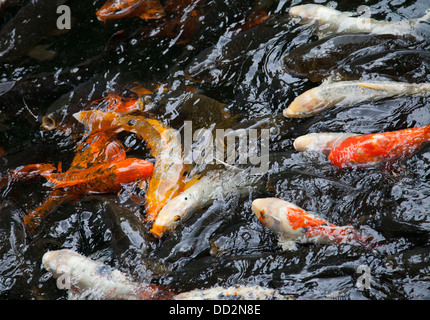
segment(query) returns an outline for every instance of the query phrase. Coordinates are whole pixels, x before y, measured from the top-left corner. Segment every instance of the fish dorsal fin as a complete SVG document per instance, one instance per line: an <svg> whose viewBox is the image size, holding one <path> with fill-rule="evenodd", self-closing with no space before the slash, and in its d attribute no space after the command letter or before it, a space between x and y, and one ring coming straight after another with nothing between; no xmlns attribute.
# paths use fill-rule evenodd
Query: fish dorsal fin
<svg viewBox="0 0 430 320"><path fill-rule="evenodd" d="M334 80L332 75L330 75L330 76L324 79L323 80L320 85L320 87L327 86L332 84L339 81Z"/></svg>
<svg viewBox="0 0 430 320"><path fill-rule="evenodd" d="M383 84L375 83L366 82L364 83L359 83L358 86L360 86L364 88L375 90L381 91L385 91L386 89Z"/></svg>

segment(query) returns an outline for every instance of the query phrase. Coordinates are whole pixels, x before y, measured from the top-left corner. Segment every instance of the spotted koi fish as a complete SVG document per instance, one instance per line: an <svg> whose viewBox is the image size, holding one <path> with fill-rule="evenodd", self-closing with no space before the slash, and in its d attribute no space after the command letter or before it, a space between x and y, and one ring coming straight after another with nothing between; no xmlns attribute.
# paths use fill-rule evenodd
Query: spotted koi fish
<svg viewBox="0 0 430 320"><path fill-rule="evenodd" d="M252 209L258 219L262 224L275 233L280 235L280 242L284 249L296 249L295 242L311 242L327 244L353 243L362 244L364 239L360 237L352 226L344 226L340 227L330 223L325 220L318 217L289 202L276 198L262 198L253 200Z"/></svg>

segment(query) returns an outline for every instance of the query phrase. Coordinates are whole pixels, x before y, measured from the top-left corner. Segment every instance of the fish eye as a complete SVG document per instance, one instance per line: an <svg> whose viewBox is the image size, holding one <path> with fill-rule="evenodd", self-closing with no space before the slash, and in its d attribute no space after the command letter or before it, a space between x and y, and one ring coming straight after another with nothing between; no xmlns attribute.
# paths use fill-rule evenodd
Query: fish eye
<svg viewBox="0 0 430 320"><path fill-rule="evenodd" d="M136 120L135 119L131 119L127 121L127 125L132 126L134 126L136 124Z"/></svg>
<svg viewBox="0 0 430 320"><path fill-rule="evenodd" d="M177 216L175 216L173 220L176 222L182 219L181 218L178 214Z"/></svg>

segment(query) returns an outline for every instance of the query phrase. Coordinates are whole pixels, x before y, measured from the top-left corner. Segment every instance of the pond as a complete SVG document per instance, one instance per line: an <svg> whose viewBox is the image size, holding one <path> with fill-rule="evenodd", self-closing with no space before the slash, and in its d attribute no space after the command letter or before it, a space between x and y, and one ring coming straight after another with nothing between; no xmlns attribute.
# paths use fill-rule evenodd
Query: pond
<svg viewBox="0 0 430 320"><path fill-rule="evenodd" d="M290 19L288 13L290 8L310 1L256 0L201 0L194 10L183 11L183 19L197 13L196 27L188 29L183 25L131 17L103 22L97 19L96 12L106 1L64 1L71 11L71 29L55 29L57 1L45 1L47 24L30 27L36 11L26 11L25 20L16 18L30 1L10 1L8 6L0 9L0 49L11 48L5 29L9 26L39 50L24 47L3 60L0 69L0 174L27 164L47 163L67 169L71 165L77 144L83 139L84 126L71 116L118 87L132 88L138 85L153 90L145 112L183 134L186 121L192 121L194 131L200 128L246 128L269 129L269 163L259 182L251 185L244 193L235 189L202 208L159 240L150 234L151 222L143 219L144 205L135 198L144 199L145 194L135 186L121 190L118 194L94 194L61 204L44 217L37 232L30 236L24 228L23 216L41 204L51 190L46 180L16 181L2 189L0 224L0 299L67 300L67 292L58 288L55 279L42 267L42 256L47 251L68 248L118 269L140 282L153 284L179 292L220 286L247 285L276 289L279 293L295 299L430 299L430 145L425 145L418 152L387 169L380 167L344 170L332 166L324 155L300 153L293 148L295 138L309 133L332 132L377 133L428 125L430 121L430 98L421 96L397 97L358 104L352 107L331 109L308 118L285 118L281 113L297 96L322 83L285 70L283 60L293 50L317 41L311 29ZM298 243L295 251L283 250L273 232L260 223L251 209L252 200L264 197L277 197L291 202L339 226L349 225L378 242L378 250L347 244ZM378 44L354 51L344 59L339 59L336 51L330 59L333 66L327 74L350 80L430 82L430 42L422 41L404 43L394 38L387 46ZM381 1L322 1L316 3L354 13L363 4L374 19L389 21L420 18L430 6L427 0ZM127 149L127 156L153 160L144 142L131 132L121 132L118 137ZM358 285L360 265L368 267L370 279L366 289ZM190 92L205 96L187 110L183 102ZM212 48L228 48L225 58L221 63L208 52ZM196 61L205 67L210 66L208 74L189 76ZM44 115L51 115L56 125L52 130L47 130ZM213 164L201 164L201 169L213 168ZM257 20L259 14L268 19Z"/></svg>

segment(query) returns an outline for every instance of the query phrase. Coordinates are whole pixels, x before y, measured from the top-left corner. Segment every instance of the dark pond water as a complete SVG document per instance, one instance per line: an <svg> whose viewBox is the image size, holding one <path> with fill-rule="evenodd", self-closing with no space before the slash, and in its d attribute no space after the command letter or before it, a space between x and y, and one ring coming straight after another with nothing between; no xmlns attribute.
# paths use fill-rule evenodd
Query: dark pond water
<svg viewBox="0 0 430 320"><path fill-rule="evenodd" d="M70 248L84 255L102 259L140 281L151 282L179 292L217 285L260 285L300 299L430 299L430 144L403 162L392 173L376 168L361 170L340 170L330 165L325 157L299 154L291 146L296 137L312 132L337 131L374 133L430 124L430 99L421 97L407 97L361 104L352 108L334 109L307 119L288 119L278 115L297 95L319 84L282 70L282 59L292 49L315 40L309 29L295 24L287 18L289 7L310 1L204 1L201 25L187 44L176 44L174 37L145 37L142 32L155 23L132 18L101 23L94 14L105 2L101 1L69 1L74 25L69 32L42 37L37 35L45 29L20 31L37 38L57 54L51 59L42 61L23 55L16 60L4 62L0 67L0 145L8 153L0 158L0 172L33 163L62 163L66 169L74 157L74 149L84 129L69 116L118 84L142 83L169 84L182 94L180 85L185 84L224 104L235 120L227 126L248 127L261 120L275 119L265 125L271 129L270 148L270 167L263 187L253 188L245 197L232 192L231 196L202 209L173 232L159 241L149 235L150 225L139 220L144 208L134 203L128 194L88 196L74 203L63 204L45 218L39 231L31 238L25 233L22 221L23 215L41 203L50 189L42 180L29 183L15 182L11 188L2 190L0 225L0 299L66 299L66 292L57 288L55 281L41 266L42 255L48 250ZM297 251L283 251L272 232L259 223L250 208L253 198L276 196L292 202L338 225L350 224L380 242L379 250L343 245L299 244ZM429 43L412 43L399 51L370 48L365 55L357 53L347 61L339 61L335 73L351 78L430 82ZM265 10L276 18L272 24L260 25L251 36L231 45L232 63L219 67L218 77L199 83L184 80L184 69L199 53L213 45L227 43L237 25L257 9ZM368 5L373 18L393 21L421 17L429 6L428 0L370 1L329 1L341 11L355 11L361 5ZM155 102L151 110L158 118L179 130L185 120L200 119L202 127L209 127L213 122L204 105L192 115L184 115L173 96L162 109ZM62 125L73 130L43 130L40 118L53 110L60 110ZM144 144L132 134L121 134L121 139L129 149L128 155L148 157ZM367 265L371 274L370 289L359 289L357 267ZM0 11L0 24L4 25L13 18L24 1L17 1L8 8ZM16 21L17 31L27 27L20 21ZM163 93L155 93L154 102L163 99Z"/></svg>

